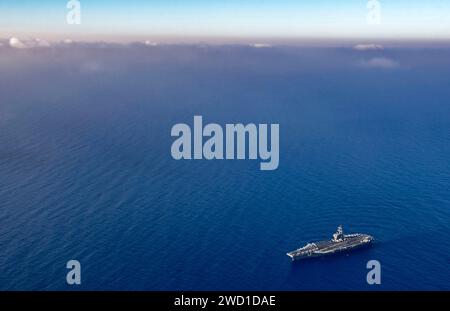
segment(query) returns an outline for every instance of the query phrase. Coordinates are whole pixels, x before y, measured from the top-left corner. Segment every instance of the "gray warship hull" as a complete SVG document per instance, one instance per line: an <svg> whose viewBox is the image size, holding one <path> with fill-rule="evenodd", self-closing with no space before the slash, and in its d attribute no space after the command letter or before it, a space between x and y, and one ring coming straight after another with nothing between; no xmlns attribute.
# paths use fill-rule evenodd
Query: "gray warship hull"
<svg viewBox="0 0 450 311"><path fill-rule="evenodd" d="M339 227L338 231L331 240L309 243L305 246L296 250L286 253L293 260L298 260L326 256L338 253L345 252L371 245L372 241L374 240L372 236L365 234L360 234L360 233L345 235L342 233L342 229L343 228Z"/></svg>

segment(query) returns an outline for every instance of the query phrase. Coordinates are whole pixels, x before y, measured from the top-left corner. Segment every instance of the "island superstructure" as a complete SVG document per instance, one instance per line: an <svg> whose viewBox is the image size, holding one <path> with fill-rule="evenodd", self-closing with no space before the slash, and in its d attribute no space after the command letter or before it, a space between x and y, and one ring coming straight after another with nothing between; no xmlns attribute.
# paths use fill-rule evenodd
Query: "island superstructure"
<svg viewBox="0 0 450 311"><path fill-rule="evenodd" d="M358 233L350 234L344 234L342 226L339 226L336 232L331 240L322 241L318 242L310 243L298 249L287 253L288 256L293 260L297 260L316 257L334 254L340 252L352 250L358 248L365 246L370 245L374 238L370 235Z"/></svg>

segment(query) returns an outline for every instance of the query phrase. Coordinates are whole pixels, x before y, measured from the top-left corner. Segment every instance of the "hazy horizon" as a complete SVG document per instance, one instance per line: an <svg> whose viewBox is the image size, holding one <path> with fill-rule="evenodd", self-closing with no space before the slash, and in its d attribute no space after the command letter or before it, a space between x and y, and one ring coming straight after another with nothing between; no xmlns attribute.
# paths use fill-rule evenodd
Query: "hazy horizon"
<svg viewBox="0 0 450 311"><path fill-rule="evenodd" d="M363 39L376 40L430 40L441 41L450 39L450 3L437 0L424 2L420 1L347 0L338 2L325 0L312 2L288 0L274 1L226 1L206 1L198 0L176 1L111 1L105 2L97 0L85 1L81 0L81 17L80 24L68 24L66 18L70 8L66 7L70 1L47 0L38 2L25 0L20 2L6 0L0 3L0 37L41 37L47 40L60 40L64 39L122 41L158 39L164 41L202 40L207 41L229 41L233 42L259 39L288 41L293 40L359 40ZM378 22L372 24L367 20L376 13L379 18Z"/></svg>

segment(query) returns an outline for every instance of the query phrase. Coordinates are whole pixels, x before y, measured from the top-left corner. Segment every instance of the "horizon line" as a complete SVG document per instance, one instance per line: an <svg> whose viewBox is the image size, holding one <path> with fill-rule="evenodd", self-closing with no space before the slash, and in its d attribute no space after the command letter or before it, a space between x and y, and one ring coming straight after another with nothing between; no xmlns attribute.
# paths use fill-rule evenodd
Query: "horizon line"
<svg viewBox="0 0 450 311"><path fill-rule="evenodd" d="M184 34L153 34L149 35L139 34L127 34L117 35L101 33L95 34L52 34L37 32L21 33L23 32L7 33L0 32L0 39L7 40L11 38L17 38L23 40L42 39L51 42L55 42L69 40L76 42L81 42L126 43L150 42L163 43L205 43L218 44L222 43L227 44L257 44L293 44L316 43L326 44L345 43L377 43L394 44L417 43L446 43L450 44L450 37L402 36L395 37L377 36L338 36L334 35L324 36L306 36L294 35L290 36L253 35L206 35Z"/></svg>

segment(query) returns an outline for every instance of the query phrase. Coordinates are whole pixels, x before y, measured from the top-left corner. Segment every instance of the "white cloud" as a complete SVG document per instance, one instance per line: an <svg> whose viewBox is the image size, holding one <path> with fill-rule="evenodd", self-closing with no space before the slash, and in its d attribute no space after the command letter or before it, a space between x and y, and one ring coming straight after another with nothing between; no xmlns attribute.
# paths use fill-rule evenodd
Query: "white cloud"
<svg viewBox="0 0 450 311"><path fill-rule="evenodd" d="M23 49L27 47L22 41L17 38L13 37L9 39L9 46L12 48Z"/></svg>
<svg viewBox="0 0 450 311"><path fill-rule="evenodd" d="M49 47L51 46L49 42L38 38L37 37L34 41L34 46L43 47Z"/></svg>
<svg viewBox="0 0 450 311"><path fill-rule="evenodd" d="M390 69L399 67L399 63L391 59L383 57L377 57L369 60L365 60L361 62L360 63L361 66L371 68L379 68Z"/></svg>
<svg viewBox="0 0 450 311"><path fill-rule="evenodd" d="M272 47L272 45L263 43L253 43L255 44L251 44L250 46L256 48L268 48Z"/></svg>
<svg viewBox="0 0 450 311"><path fill-rule="evenodd" d="M38 38L25 40L21 40L15 37L13 37L9 39L9 46L12 48L22 49L38 47L50 47L50 43L47 41Z"/></svg>
<svg viewBox="0 0 450 311"><path fill-rule="evenodd" d="M147 46L157 46L159 45L158 42L150 41L151 40L147 40L143 43Z"/></svg>
<svg viewBox="0 0 450 311"><path fill-rule="evenodd" d="M369 51L378 50L382 50L385 48L381 45L377 44L358 44L354 46L353 49L359 51Z"/></svg>

